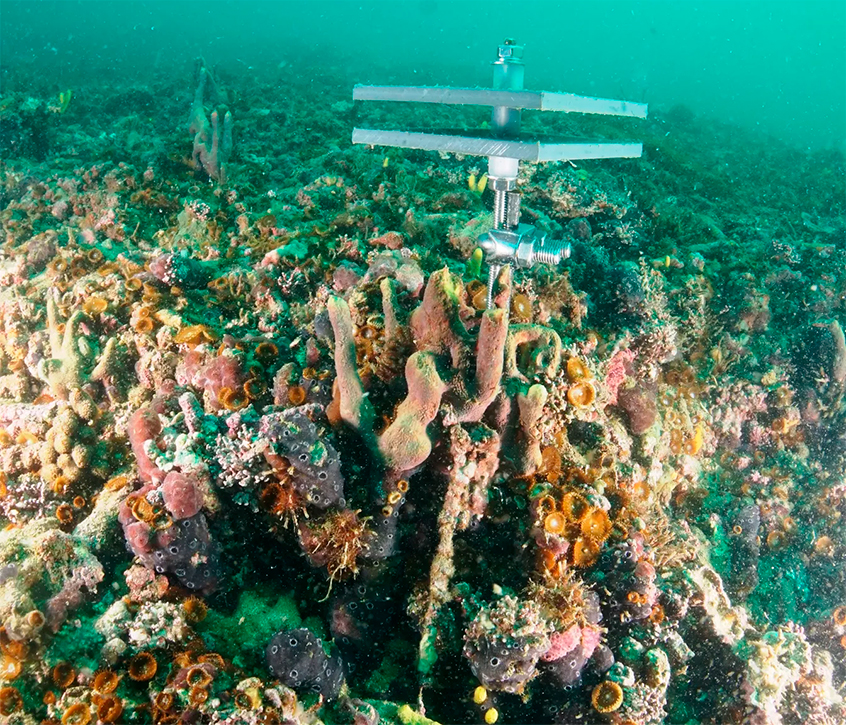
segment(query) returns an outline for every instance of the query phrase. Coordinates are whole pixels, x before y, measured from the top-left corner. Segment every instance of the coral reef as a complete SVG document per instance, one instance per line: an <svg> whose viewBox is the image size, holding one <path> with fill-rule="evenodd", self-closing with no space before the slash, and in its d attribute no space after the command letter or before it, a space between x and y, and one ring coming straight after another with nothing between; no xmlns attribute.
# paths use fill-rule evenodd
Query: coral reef
<svg viewBox="0 0 846 725"><path fill-rule="evenodd" d="M839 473L846 461L846 341L842 326L846 233L843 158L799 153L714 122L661 111L636 129L646 142L644 159L522 166L523 215L574 248L566 267L502 271L490 309L475 241L491 225L489 194L474 160L350 146L349 79L318 65L251 75L220 67L230 98L203 64L151 90L95 84L73 94L99 113L10 92L0 107L0 366L0 714L11 723L479 723L704 723L833 724L846 718L841 692L846 675L846 488ZM527 131L574 134L574 120L526 118ZM587 120L584 130L617 136L625 121ZM477 109L459 108L459 124L475 125ZM405 108L397 121L421 122L420 109ZM298 104L278 98L279 73ZM126 111L144 98L151 120ZM190 105L190 139L181 124Z"/></svg>

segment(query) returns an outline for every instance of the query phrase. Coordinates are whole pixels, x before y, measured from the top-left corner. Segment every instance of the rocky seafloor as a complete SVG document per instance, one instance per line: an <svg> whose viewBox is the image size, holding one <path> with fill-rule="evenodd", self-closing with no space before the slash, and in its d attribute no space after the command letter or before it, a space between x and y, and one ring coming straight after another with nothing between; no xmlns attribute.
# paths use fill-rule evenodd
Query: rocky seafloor
<svg viewBox="0 0 846 725"><path fill-rule="evenodd" d="M315 66L260 75L229 69L157 75L148 85L93 81L67 92L40 78L6 75L0 105L0 713L8 723L613 723L752 723L829 725L844 722L846 669L846 341L842 325L846 296L846 193L841 153L807 153L675 107L635 122L526 116L527 130L643 140L642 159L522 166L523 218L572 245L572 257L562 266L503 272L493 310L485 308L485 267L473 249L491 222L483 159L350 146L352 125L424 125L418 107L359 109L350 101L351 77ZM479 109L425 110L454 126L484 123Z"/></svg>

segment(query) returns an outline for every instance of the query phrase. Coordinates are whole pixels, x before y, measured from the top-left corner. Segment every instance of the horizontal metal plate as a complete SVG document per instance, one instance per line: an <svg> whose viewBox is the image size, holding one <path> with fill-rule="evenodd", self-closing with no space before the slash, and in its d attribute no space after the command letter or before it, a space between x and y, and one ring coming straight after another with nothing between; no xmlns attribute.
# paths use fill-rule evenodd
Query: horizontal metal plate
<svg viewBox="0 0 846 725"><path fill-rule="evenodd" d="M510 158L526 161L549 161L612 158L636 158L642 154L642 144L637 142L612 142L577 140L557 142L512 139L498 139L487 137L353 128L352 139L353 144L362 144L447 152L470 155Z"/></svg>
<svg viewBox="0 0 846 725"><path fill-rule="evenodd" d="M457 88L433 86L380 86L356 85L353 89L353 99L364 101L390 101L466 105L501 106L519 109L600 114L645 118L647 114L647 104L562 93L539 91L515 91L480 88Z"/></svg>

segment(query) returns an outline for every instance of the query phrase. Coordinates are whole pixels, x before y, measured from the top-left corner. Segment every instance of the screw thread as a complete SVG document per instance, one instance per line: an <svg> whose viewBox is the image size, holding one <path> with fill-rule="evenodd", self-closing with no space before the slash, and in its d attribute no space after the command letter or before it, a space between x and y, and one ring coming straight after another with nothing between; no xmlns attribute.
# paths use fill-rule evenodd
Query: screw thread
<svg viewBox="0 0 846 725"><path fill-rule="evenodd" d="M494 223L494 228L501 229L506 226L507 212L507 194L504 190L496 189L494 195L493 209Z"/></svg>
<svg viewBox="0 0 846 725"><path fill-rule="evenodd" d="M570 246L559 241L544 242L544 245L534 250L534 262L542 263L554 266L570 256Z"/></svg>

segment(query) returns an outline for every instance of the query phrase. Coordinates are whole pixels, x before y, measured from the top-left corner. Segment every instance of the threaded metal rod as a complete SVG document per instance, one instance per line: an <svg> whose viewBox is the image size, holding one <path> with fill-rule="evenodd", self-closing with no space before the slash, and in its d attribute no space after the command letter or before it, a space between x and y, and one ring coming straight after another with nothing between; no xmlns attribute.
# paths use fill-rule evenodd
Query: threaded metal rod
<svg viewBox="0 0 846 725"><path fill-rule="evenodd" d="M506 227L507 215L507 192L500 189L495 189L494 194L493 208L494 228L501 229Z"/></svg>

